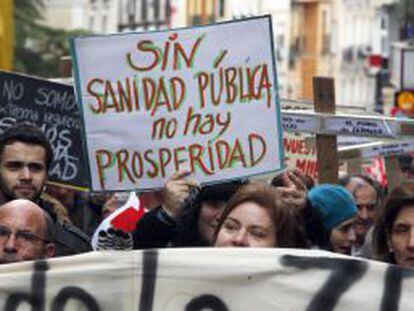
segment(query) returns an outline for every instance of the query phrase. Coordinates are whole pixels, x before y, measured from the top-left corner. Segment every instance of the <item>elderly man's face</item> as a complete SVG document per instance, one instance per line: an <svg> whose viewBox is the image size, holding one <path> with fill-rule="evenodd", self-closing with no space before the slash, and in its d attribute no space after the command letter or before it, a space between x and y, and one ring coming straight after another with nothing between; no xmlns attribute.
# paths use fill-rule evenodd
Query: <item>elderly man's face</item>
<svg viewBox="0 0 414 311"><path fill-rule="evenodd" d="M26 200L14 200L0 207L0 263L8 263L52 257L54 253L54 245L45 239L46 229L46 222L42 210L31 202Z"/></svg>
<svg viewBox="0 0 414 311"><path fill-rule="evenodd" d="M352 193L354 197L356 205L358 209L358 213L355 220L355 224L354 228L357 241L356 240L357 244L363 244L366 235L368 231L376 221L378 209L378 204L379 204L376 191L372 186L362 179L358 177L354 177L351 181L345 188Z"/></svg>
<svg viewBox="0 0 414 311"><path fill-rule="evenodd" d="M378 205L376 192L374 188L367 184L365 184L357 189L354 194L356 203L358 210L357 218L355 222L355 232L357 236L363 239L370 228L375 222L377 215L377 205Z"/></svg>

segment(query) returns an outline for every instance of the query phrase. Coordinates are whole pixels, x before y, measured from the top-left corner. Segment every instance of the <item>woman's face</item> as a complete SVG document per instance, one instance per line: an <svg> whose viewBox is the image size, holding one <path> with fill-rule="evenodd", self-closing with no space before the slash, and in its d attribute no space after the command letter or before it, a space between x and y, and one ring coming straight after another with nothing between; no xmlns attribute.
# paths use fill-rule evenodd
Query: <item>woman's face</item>
<svg viewBox="0 0 414 311"><path fill-rule="evenodd" d="M414 205L409 205L402 208L398 213L392 226L388 242L390 250L394 255L395 260L397 264L406 267L414 268Z"/></svg>
<svg viewBox="0 0 414 311"><path fill-rule="evenodd" d="M343 222L339 225L332 229L330 236L330 244L331 242L333 252L349 255L351 255L352 248L355 243L356 239L354 228L354 217Z"/></svg>
<svg viewBox="0 0 414 311"><path fill-rule="evenodd" d="M198 226L200 237L209 245L214 245L214 234L216 230L218 223L220 217L225 205L225 201L212 201L208 202L204 202L202 203L198 221Z"/></svg>
<svg viewBox="0 0 414 311"><path fill-rule="evenodd" d="M276 238L276 228L267 209L253 202L244 202L233 209L224 221L218 234L215 246L222 247L275 247L277 243Z"/></svg>

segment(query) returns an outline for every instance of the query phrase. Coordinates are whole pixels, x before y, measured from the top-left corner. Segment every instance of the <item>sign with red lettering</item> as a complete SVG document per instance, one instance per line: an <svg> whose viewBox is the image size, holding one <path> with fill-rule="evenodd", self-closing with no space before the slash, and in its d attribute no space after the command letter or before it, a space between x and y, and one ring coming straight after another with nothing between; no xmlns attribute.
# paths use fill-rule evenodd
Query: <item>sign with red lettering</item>
<svg viewBox="0 0 414 311"><path fill-rule="evenodd" d="M306 142L305 138L303 134L293 133L286 133L285 131L284 135L284 140L285 162L289 169L299 169L302 173L306 174L315 179L319 178L318 177L317 172L317 166L316 147L308 146Z"/></svg>
<svg viewBox="0 0 414 311"><path fill-rule="evenodd" d="M271 172L283 168L282 132L270 16L260 17L199 27L146 33L134 33L73 38L71 42L77 92L84 120L92 187L94 191L111 190L153 189L162 187L166 179L183 165L193 172L193 178L201 182L212 182Z"/></svg>

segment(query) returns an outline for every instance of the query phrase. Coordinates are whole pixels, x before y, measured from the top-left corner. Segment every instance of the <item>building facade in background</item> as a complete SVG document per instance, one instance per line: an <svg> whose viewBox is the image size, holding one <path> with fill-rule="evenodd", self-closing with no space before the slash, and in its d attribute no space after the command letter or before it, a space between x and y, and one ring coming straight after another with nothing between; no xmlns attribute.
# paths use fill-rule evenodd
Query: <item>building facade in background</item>
<svg viewBox="0 0 414 311"><path fill-rule="evenodd" d="M312 1L306 0L296 0L292 2L292 20L290 32L291 32L289 47L289 70L287 94L288 98L297 98L309 100L313 99L312 77L317 76L332 76L333 69L332 64L333 55L331 48L333 33L334 29L332 23L333 10L332 1L324 0L316 0Z"/></svg>
<svg viewBox="0 0 414 311"><path fill-rule="evenodd" d="M118 0L118 31L122 32L127 31L133 31L156 30L171 28L171 0Z"/></svg>
<svg viewBox="0 0 414 311"><path fill-rule="evenodd" d="M395 11L396 0L214 0L46 0L45 23L58 28L71 29L85 29L97 34L133 31L143 31L194 26L267 14L272 15L275 49L275 58L277 62L280 94L284 98L313 100L312 77L317 76L331 76L335 78L336 86L336 100L339 105L364 107L368 111L375 110L379 100L382 82L379 73L389 56L391 42L398 40L399 25Z"/></svg>
<svg viewBox="0 0 414 311"><path fill-rule="evenodd" d="M375 76L367 70L368 61L373 52L373 42L375 10L371 0L335 0L333 5L335 13L333 19L337 29L334 49L335 53L333 75L336 79L336 90L337 102L343 105L364 107L368 110L372 111L374 107L375 83Z"/></svg>
<svg viewBox="0 0 414 311"><path fill-rule="evenodd" d="M225 10L219 16L219 21L239 19L257 16L260 15L269 14L272 16L273 34L273 39L275 47L275 55L274 55L277 65L277 70L280 95L287 98L290 91L289 68L289 43L291 40L291 21L292 17L291 12L291 0L266 1L262 0L226 0L221 7Z"/></svg>
<svg viewBox="0 0 414 311"><path fill-rule="evenodd" d="M101 34L131 31L142 31L164 29L173 27L171 15L179 11L175 7L173 2L182 2L171 0L45 0L44 21L47 25L52 27L69 30L78 29L83 29L97 34Z"/></svg>
<svg viewBox="0 0 414 311"><path fill-rule="evenodd" d="M43 23L51 27L61 29L67 30L82 29L88 29L85 20L85 16L87 9L88 4L89 0L43 0L44 4L44 8L42 8L43 19Z"/></svg>
<svg viewBox="0 0 414 311"><path fill-rule="evenodd" d="M337 89L336 87L338 101L344 105L353 106L365 107L367 111L374 111L377 107L377 103L380 99L380 83L378 75L382 73L381 69L388 54L390 39L388 29L389 17L384 9L384 3L388 3L391 1L347 0L336 0L334 4L335 9L334 22L337 26L337 30L334 49L335 53L334 69L333 75L336 79Z"/></svg>

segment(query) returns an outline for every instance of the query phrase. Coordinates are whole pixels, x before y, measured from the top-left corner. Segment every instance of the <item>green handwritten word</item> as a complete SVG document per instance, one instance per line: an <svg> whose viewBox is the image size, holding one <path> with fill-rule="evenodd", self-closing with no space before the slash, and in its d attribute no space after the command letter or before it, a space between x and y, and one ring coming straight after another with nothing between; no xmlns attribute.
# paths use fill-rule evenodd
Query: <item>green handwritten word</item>
<svg viewBox="0 0 414 311"><path fill-rule="evenodd" d="M160 110L171 112L179 109L185 100L186 86L184 80L179 77L163 78L165 77L153 78L146 77L140 80L135 77L132 79L128 77L123 80L117 80L114 82L98 78L94 78L89 81L87 85L87 93L95 100L88 105L92 112L96 114L114 113L129 113L142 110L147 111L153 116Z"/></svg>
<svg viewBox="0 0 414 311"><path fill-rule="evenodd" d="M197 73L194 77L197 81L198 85L200 103L200 107L203 108L208 104L215 106L226 103L227 104L251 102L253 100L259 100L266 97L266 107L271 107L272 97L272 85L269 74L267 64L262 64L255 67L238 67L220 68L219 70L211 73L202 71Z"/></svg>
<svg viewBox="0 0 414 311"><path fill-rule="evenodd" d="M126 55L127 64L134 70L141 72L149 71L158 67L163 71L170 68L173 70L180 70L180 62L183 60L187 68L193 68L196 56L202 42L205 37L205 34L200 35L193 44L189 52L187 52L182 44L176 40L179 38L177 33L172 33L161 46L156 46L152 40L142 40L137 43L135 52L128 52Z"/></svg>
<svg viewBox="0 0 414 311"><path fill-rule="evenodd" d="M104 190L106 180L104 177L109 171L113 171L119 183L129 182L134 184L141 179L146 178L152 179L159 178L165 178L167 173L173 170L178 170L181 164L187 163L191 171L196 171L205 175L212 175L220 171L228 169L239 163L241 167L248 168L257 166L264 158L267 152L267 146L265 138L256 133L250 133L244 141L239 138L229 141L222 139L206 145L206 146L196 142L188 145L179 146L172 148L165 148L141 150L130 150L122 149L114 152L104 149L97 150L94 155L98 159L96 168L99 179L100 185Z"/></svg>

